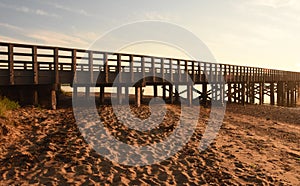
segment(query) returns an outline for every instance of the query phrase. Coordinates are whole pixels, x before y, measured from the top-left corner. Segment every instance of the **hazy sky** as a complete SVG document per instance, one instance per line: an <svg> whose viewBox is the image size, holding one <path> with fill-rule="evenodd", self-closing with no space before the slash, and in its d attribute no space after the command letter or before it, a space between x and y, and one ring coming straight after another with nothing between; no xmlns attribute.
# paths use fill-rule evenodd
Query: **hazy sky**
<svg viewBox="0 0 300 186"><path fill-rule="evenodd" d="M81 1L68 0L60 1L49 1L27 0L20 1L12 0L0 0L0 41L20 42L71 47L87 48L101 35L118 26L136 21L151 20L160 20L176 24L192 32L206 44L220 63L225 63L263 67L296 71L300 71L300 1L296 0L194 0L190 1L160 0L145 1L145 0ZM143 47L141 43L126 49L138 53L148 53L152 55L181 55L176 49L147 43ZM104 46L98 50L104 50Z"/></svg>

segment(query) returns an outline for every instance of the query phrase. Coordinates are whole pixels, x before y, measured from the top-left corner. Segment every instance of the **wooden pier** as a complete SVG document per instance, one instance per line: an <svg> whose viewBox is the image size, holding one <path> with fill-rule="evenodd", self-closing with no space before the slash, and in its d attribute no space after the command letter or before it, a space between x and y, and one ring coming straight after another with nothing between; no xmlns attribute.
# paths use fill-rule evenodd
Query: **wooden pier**
<svg viewBox="0 0 300 186"><path fill-rule="evenodd" d="M85 93L89 97L91 87L100 87L100 94L99 99L101 103L104 100L105 88L114 86L114 82L117 82L117 97L120 104L122 103L122 89L125 88L125 96L128 97L128 89L135 86L135 101L138 106L142 103L142 88L146 86L153 86L153 96L158 96L158 88L162 89L162 98L170 103L177 101L184 94L186 95L184 99L189 105L196 101L206 104L211 100L216 100L221 103L225 101L243 104L254 103L257 99L261 105L265 102L265 97L269 96L270 104L282 106L296 106L297 99L299 98L300 72L295 72L225 64L220 64L189 60L158 57L141 55L117 53L47 46L42 46L0 42L0 94L17 100L22 103L47 105L55 109L57 100L57 94L62 84L68 84L73 87L73 92L75 96L79 87L85 87ZM184 91L179 91L179 87L185 87ZM195 88L195 85L200 85L200 89ZM196 97L192 96L196 93Z"/></svg>

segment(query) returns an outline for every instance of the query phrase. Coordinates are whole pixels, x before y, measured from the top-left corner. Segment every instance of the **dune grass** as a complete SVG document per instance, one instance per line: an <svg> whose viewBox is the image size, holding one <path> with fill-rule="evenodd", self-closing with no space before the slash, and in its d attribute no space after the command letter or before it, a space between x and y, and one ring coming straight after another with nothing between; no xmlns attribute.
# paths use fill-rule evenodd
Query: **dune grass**
<svg viewBox="0 0 300 186"><path fill-rule="evenodd" d="M9 110L13 110L18 108L21 106L18 103L18 102L13 101L5 97L0 97L0 117L5 117L5 113Z"/></svg>

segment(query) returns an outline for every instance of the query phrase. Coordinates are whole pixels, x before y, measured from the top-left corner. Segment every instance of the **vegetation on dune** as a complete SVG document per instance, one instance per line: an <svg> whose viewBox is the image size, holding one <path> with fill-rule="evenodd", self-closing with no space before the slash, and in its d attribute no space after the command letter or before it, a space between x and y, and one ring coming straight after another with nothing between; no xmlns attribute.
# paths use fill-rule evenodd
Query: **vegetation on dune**
<svg viewBox="0 0 300 186"><path fill-rule="evenodd" d="M18 103L18 102L13 101L5 97L0 97L0 117L5 117L5 115L6 111L11 110L13 110L18 108L21 106Z"/></svg>

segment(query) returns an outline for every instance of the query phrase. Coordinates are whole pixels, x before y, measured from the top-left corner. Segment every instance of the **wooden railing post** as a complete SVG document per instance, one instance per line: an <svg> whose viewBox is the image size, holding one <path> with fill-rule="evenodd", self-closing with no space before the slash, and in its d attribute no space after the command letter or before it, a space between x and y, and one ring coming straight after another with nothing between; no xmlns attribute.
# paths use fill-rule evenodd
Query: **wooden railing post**
<svg viewBox="0 0 300 186"><path fill-rule="evenodd" d="M210 77L209 81L211 82L215 82L212 80L214 79L213 76L212 63L209 63L209 69L210 67L209 73L210 73L209 77ZM213 90L212 93L213 95Z"/></svg>
<svg viewBox="0 0 300 186"><path fill-rule="evenodd" d="M178 83L181 82L181 67L180 60L177 61L178 69Z"/></svg>
<svg viewBox="0 0 300 186"><path fill-rule="evenodd" d="M188 74L189 76L188 69L188 63L185 59L185 70L186 76L185 77L185 81L188 82Z"/></svg>
<svg viewBox="0 0 300 186"><path fill-rule="evenodd" d="M151 57L151 61L152 71L152 77L153 75L152 80L154 82L156 82L156 77L155 79L156 74L155 61L153 57Z"/></svg>
<svg viewBox="0 0 300 186"><path fill-rule="evenodd" d="M8 63L9 71L9 81L10 85L14 85L14 59L13 48L14 48L13 44L9 44L8 47L8 59L9 65Z"/></svg>
<svg viewBox="0 0 300 186"><path fill-rule="evenodd" d="M165 75L164 70L165 72L164 67L164 60L165 59L161 58L161 72L162 82L165 82Z"/></svg>
<svg viewBox="0 0 300 186"><path fill-rule="evenodd" d="M141 62L142 74L142 79L144 83L145 80L145 60L143 55L141 58Z"/></svg>
<svg viewBox="0 0 300 186"><path fill-rule="evenodd" d="M133 64L134 62L133 55L130 55L129 59L130 65L130 71L131 83L134 83L134 78L135 80L134 75Z"/></svg>
<svg viewBox="0 0 300 186"><path fill-rule="evenodd" d="M198 78L199 83L201 80L201 62L196 63L198 64L198 76L197 74Z"/></svg>
<svg viewBox="0 0 300 186"><path fill-rule="evenodd" d="M38 83L39 72L39 68L37 60L37 46L33 46L32 49L32 54L33 70L33 81L36 86Z"/></svg>
<svg viewBox="0 0 300 186"><path fill-rule="evenodd" d="M122 76L121 61L121 54L117 54L117 68L118 78L118 82L121 83L122 81Z"/></svg>
<svg viewBox="0 0 300 186"><path fill-rule="evenodd" d="M203 63L204 65L204 79L205 83L208 81L208 77L207 79L208 75L207 68L207 63Z"/></svg>
<svg viewBox="0 0 300 186"><path fill-rule="evenodd" d="M59 65L58 61L59 63L58 58L58 48L55 48L54 51L54 68L55 80L54 84L57 85L59 84Z"/></svg>
<svg viewBox="0 0 300 186"><path fill-rule="evenodd" d="M105 73L105 83L108 83L109 81L109 75L108 62L108 58L107 53L104 53L103 56L104 69Z"/></svg>
<svg viewBox="0 0 300 186"><path fill-rule="evenodd" d="M73 81L75 83L77 83L77 79L76 75L77 75L76 71L77 67L76 62L77 64L77 54L75 53L77 53L76 49L73 49L72 52L72 65L71 69L72 67L71 71L72 69Z"/></svg>
<svg viewBox="0 0 300 186"><path fill-rule="evenodd" d="M170 66L169 64L170 72L170 80L173 84L174 81L173 76L173 61L174 60L170 59Z"/></svg>
<svg viewBox="0 0 300 186"><path fill-rule="evenodd" d="M192 81L195 82L195 69L194 65L195 65L194 61L192 61Z"/></svg>
<svg viewBox="0 0 300 186"><path fill-rule="evenodd" d="M39 68L37 60L37 46L33 46L32 49L32 57L33 73L33 83L34 85L38 85L39 81L38 83L39 75L38 71L39 73ZM33 103L34 105L38 105L39 102L38 97L38 91L36 87L34 87L33 92Z"/></svg>
<svg viewBox="0 0 300 186"><path fill-rule="evenodd" d="M89 85L93 84L94 80L93 71L93 51L89 51L88 54L89 66L90 80L89 84L91 84Z"/></svg>

